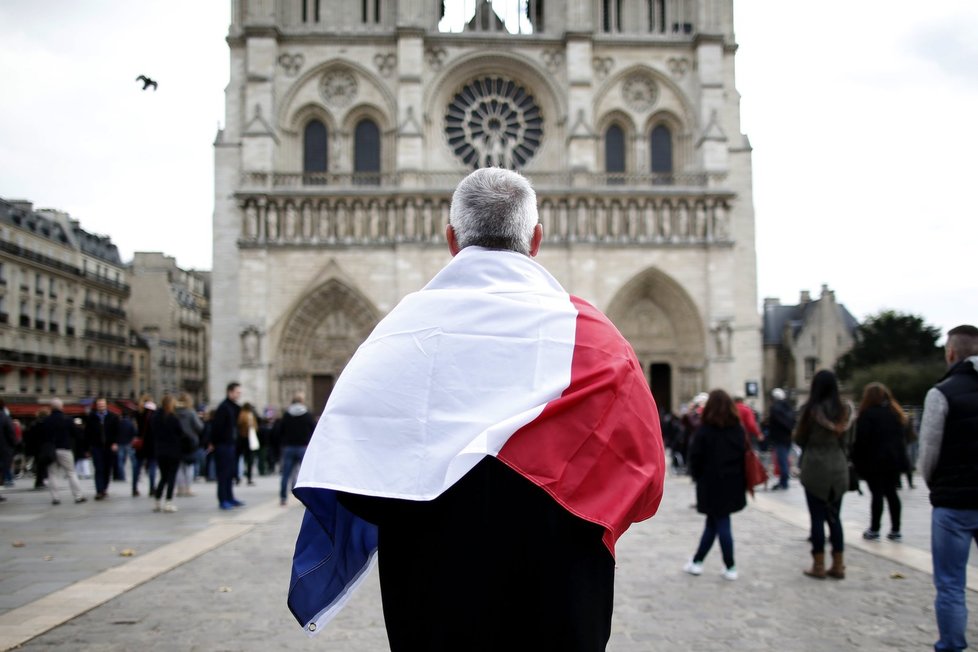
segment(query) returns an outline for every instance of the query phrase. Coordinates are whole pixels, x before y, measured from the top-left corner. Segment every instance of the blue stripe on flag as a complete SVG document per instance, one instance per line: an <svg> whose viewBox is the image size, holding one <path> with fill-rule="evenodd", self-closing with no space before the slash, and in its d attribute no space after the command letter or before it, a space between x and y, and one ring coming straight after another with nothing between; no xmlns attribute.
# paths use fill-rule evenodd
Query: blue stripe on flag
<svg viewBox="0 0 978 652"><path fill-rule="evenodd" d="M377 527L348 511L338 500L336 492L328 489L296 487L292 493L307 507L296 543L288 599L288 606L299 623L310 633L314 633L336 614L369 568L377 547Z"/></svg>

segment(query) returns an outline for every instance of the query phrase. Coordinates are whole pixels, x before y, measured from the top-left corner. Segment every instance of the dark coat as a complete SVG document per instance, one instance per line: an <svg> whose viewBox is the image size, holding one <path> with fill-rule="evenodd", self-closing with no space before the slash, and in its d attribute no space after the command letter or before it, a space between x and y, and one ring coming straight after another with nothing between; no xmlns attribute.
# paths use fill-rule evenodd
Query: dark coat
<svg viewBox="0 0 978 652"><path fill-rule="evenodd" d="M221 445L236 444L238 429L237 425L241 407L226 397L218 406L211 421L209 436L209 443L215 446Z"/></svg>
<svg viewBox="0 0 978 652"><path fill-rule="evenodd" d="M183 429L177 417L173 414L167 414L159 409L153 416L151 423L156 459L179 460L182 456L181 439L183 435Z"/></svg>
<svg viewBox="0 0 978 652"><path fill-rule="evenodd" d="M92 448L108 448L118 443L119 435L119 417L107 410L101 419L93 408L86 417L84 429L86 444Z"/></svg>
<svg viewBox="0 0 978 652"><path fill-rule="evenodd" d="M868 479L894 477L908 470L909 466L905 443L906 427L888 405L872 406L861 413L856 422L855 438L852 457L858 474L863 478Z"/></svg>
<svg viewBox="0 0 978 652"><path fill-rule="evenodd" d="M777 400L771 405L768 422L768 437L770 442L774 444L787 445L791 445L792 435L796 422L795 414L793 409L787 400Z"/></svg>
<svg viewBox="0 0 978 652"><path fill-rule="evenodd" d="M742 510L746 505L745 456L746 452L745 431L738 425L722 429L704 424L696 431L689 456L689 468L697 488L697 511L710 516L723 516Z"/></svg>

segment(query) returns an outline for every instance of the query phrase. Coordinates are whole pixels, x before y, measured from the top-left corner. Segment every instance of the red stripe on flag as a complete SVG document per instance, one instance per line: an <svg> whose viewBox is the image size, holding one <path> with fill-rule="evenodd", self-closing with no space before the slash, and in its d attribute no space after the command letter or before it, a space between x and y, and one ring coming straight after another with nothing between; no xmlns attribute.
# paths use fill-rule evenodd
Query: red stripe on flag
<svg viewBox="0 0 978 652"><path fill-rule="evenodd" d="M607 318L590 304L572 296L571 300L578 312L570 384L560 397L548 403L539 417L516 432L503 447L496 457L547 492L571 513L605 528L604 542L613 556L616 541L632 523L649 518L656 512L662 496L665 466L664 453L657 408L640 366L630 345Z"/></svg>

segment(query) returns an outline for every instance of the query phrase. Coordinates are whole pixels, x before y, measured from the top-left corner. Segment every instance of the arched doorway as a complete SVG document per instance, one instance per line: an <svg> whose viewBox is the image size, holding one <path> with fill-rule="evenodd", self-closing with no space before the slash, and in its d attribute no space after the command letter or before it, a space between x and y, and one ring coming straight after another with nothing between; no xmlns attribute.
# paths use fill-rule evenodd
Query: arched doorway
<svg viewBox="0 0 978 652"><path fill-rule="evenodd" d="M310 409L316 414L321 413L335 381L358 347L367 337L380 318L378 311L362 294L340 281L331 279L301 299L286 321L274 371L280 405L287 405L296 391L305 391Z"/></svg>
<svg viewBox="0 0 978 652"><path fill-rule="evenodd" d="M706 342L703 321L689 294L671 277L656 269L648 269L638 274L622 287L611 302L607 311L609 317L631 344L649 380L653 395L660 410L670 409L676 410L703 388L706 359Z"/></svg>

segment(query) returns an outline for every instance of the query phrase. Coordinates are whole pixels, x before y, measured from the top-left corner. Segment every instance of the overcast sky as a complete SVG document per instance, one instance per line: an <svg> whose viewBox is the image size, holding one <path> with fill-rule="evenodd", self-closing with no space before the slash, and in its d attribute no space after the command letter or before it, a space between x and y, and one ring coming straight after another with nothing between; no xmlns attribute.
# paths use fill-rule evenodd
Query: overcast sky
<svg viewBox="0 0 978 652"><path fill-rule="evenodd" d="M753 176L757 231L759 299L769 295L794 304L802 288L817 293L824 282L859 319L885 308L915 313L941 328L978 322L978 284L974 268L978 243L978 206L972 190L978 183L978 4L975 0L881 0L798 2L779 0L736 0L737 87L742 97L742 127L753 145ZM227 33L229 0L45 0L0 0L0 195L67 211L89 231L109 234L127 260L135 250L163 250L185 267L210 268L213 197L213 139L223 116L223 93L228 77ZM143 91L134 78L142 73L158 80L160 89Z"/></svg>

